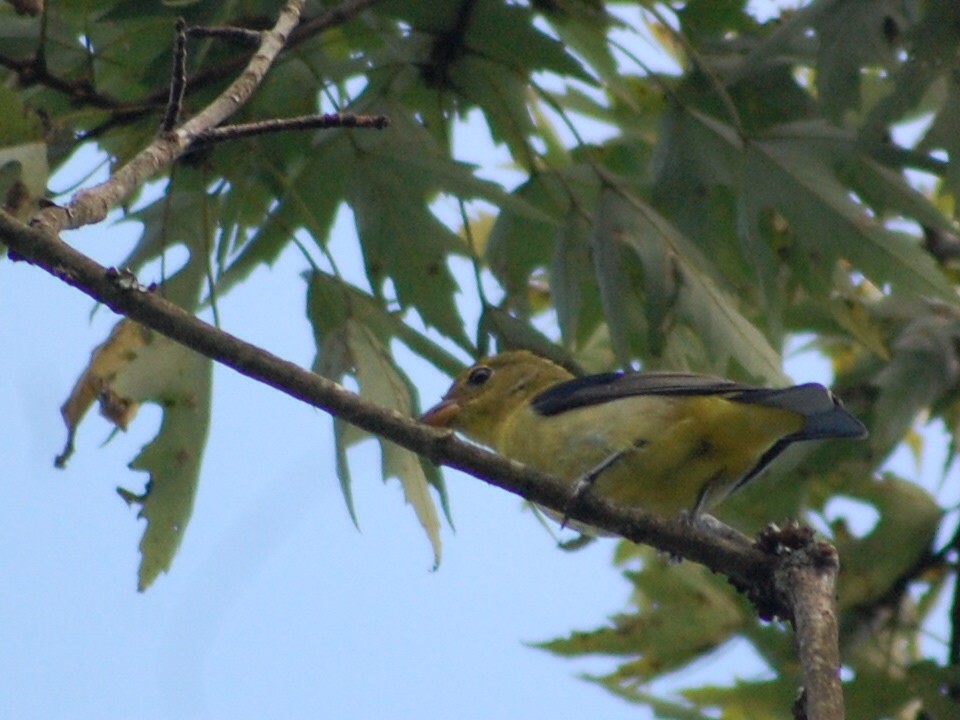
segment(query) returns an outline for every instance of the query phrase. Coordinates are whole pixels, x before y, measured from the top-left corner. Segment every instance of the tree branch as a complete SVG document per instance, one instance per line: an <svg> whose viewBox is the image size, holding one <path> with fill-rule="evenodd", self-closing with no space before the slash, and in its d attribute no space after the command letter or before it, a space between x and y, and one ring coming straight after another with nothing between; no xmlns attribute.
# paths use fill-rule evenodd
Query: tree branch
<svg viewBox="0 0 960 720"><path fill-rule="evenodd" d="M298 24L304 0L288 0L280 11L277 22L272 29L263 33L259 48L238 78L203 110L179 128L163 134L102 183L76 193L68 204L62 207L54 206L41 211L33 222L46 228L55 236L63 229L72 229L104 220L110 209L120 204L161 168L173 162L188 149L198 135L215 127L229 117L249 99L283 48L289 35Z"/></svg>
<svg viewBox="0 0 960 720"><path fill-rule="evenodd" d="M411 419L368 402L334 382L306 370L204 322L138 284L129 273L102 266L63 242L47 228L26 226L7 213L0 210L0 238L9 246L11 259L33 263L111 309L257 381L431 459L435 464L450 466L561 514L570 510L569 486L564 481L454 438L453 434L426 427ZM843 718L834 588L837 567L836 550L826 543L812 543L812 531L808 531L808 545L795 550L778 532L769 534L765 545L757 547L710 530L702 524L661 518L640 510L617 506L589 493L577 501L569 516L574 520L700 563L726 576L756 603L763 618L776 616L792 618L803 668L805 717L832 720Z"/></svg>
<svg viewBox="0 0 960 720"><path fill-rule="evenodd" d="M278 132L313 129L350 128L365 129L383 129L389 126L389 118L384 115L359 115L348 113L340 113L334 114L327 113L289 118L278 118L249 123L228 125L212 129L196 136L195 144L215 143Z"/></svg>
<svg viewBox="0 0 960 720"><path fill-rule="evenodd" d="M795 717L812 720L841 720L845 717L840 672L840 661L836 604L836 579L840 567L836 549L828 543L816 541L813 531L792 523L780 532L762 534L757 544L780 557L772 584L790 610L803 677L803 690L795 708Z"/></svg>

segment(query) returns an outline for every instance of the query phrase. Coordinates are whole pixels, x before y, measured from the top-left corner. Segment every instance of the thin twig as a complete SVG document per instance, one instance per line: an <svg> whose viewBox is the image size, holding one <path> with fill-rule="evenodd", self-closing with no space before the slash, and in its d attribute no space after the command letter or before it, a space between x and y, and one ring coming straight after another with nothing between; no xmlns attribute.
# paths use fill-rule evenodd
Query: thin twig
<svg viewBox="0 0 960 720"><path fill-rule="evenodd" d="M83 138L95 138L119 124L140 118L152 112L168 100L169 87L159 89L136 101L124 101L97 91L88 80L67 80L51 73L45 66L39 66L34 58L23 60L0 54L0 65L16 72L22 85L40 84L70 97L73 102L111 111L116 115L83 134ZM291 48L314 37L328 28L345 23L376 4L380 0L349 0L336 7L331 8L304 22L292 33L287 46ZM240 70L245 64L244 58L237 57L187 76L188 92L195 92ZM262 33L243 29L228 28L189 28L188 33L191 37L216 36L245 44L257 44Z"/></svg>
<svg viewBox="0 0 960 720"><path fill-rule="evenodd" d="M186 30L186 21L180 17L175 23L175 37L172 58L172 64L171 77L168 100L161 126L162 132L170 132L176 125L182 111L183 101L186 85L186 57L187 53L186 44L187 35Z"/></svg>
<svg viewBox="0 0 960 720"><path fill-rule="evenodd" d="M187 29L188 37L197 39L208 38L213 38L244 46L255 46L259 44L261 37L261 31L232 26L192 26Z"/></svg>
<svg viewBox="0 0 960 720"><path fill-rule="evenodd" d="M389 119L386 115L319 114L290 118L265 120L253 123L230 125L212 129L195 137L195 143L211 143L276 132L296 130L341 128L382 129L389 125Z"/></svg>
<svg viewBox="0 0 960 720"><path fill-rule="evenodd" d="M0 65L16 73L18 82L24 86L39 84L67 95L73 102L86 104L101 109L114 110L130 106L110 96L95 91L88 80L66 80L49 72L44 63L31 59L23 60L0 54Z"/></svg>

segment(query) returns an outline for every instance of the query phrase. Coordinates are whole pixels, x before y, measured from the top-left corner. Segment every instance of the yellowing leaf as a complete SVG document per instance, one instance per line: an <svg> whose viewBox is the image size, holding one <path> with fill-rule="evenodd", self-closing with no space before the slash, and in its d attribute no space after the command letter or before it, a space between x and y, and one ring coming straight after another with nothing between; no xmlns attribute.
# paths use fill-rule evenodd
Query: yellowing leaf
<svg viewBox="0 0 960 720"><path fill-rule="evenodd" d="M45 194L49 169L47 161L47 146L42 141L0 148L0 204L5 210L21 220L26 220L38 208L38 202Z"/></svg>
<svg viewBox="0 0 960 720"><path fill-rule="evenodd" d="M159 574L169 568L191 514L209 419L209 402L212 362L165 337L151 332L135 322L124 319L115 326L107 340L95 350L87 368L78 380L61 411L69 431L67 446L56 462L62 467L73 450L73 441L77 426L95 400L99 400L102 414L123 430L134 418L141 403L151 401L163 407L163 421L159 432L131 464L131 469L147 471L150 476L143 494L117 489L124 501L141 505L139 516L147 520L147 527L140 544L141 562L138 578L138 589L144 591Z"/></svg>
<svg viewBox="0 0 960 720"><path fill-rule="evenodd" d="M73 451L73 443L77 426L95 400L100 400L102 414L124 431L135 415L138 407L137 403L118 394L112 386L118 375L134 361L145 346L149 333L144 327L132 321L125 319L117 323L106 340L94 350L87 368L78 379L68 398L61 407L61 414L68 429L68 440L63 452L58 457L56 463L58 467L63 467Z"/></svg>
<svg viewBox="0 0 960 720"><path fill-rule="evenodd" d="M138 590L144 591L161 572L167 571L178 548L191 514L209 422L212 361L162 336L154 336L153 340L113 385L120 394L141 401L152 400L163 408L163 421L156 437L146 446L130 465L131 469L147 471L150 475L145 492L138 500L142 507L138 516L147 520L147 526L140 544L141 562L138 574Z"/></svg>

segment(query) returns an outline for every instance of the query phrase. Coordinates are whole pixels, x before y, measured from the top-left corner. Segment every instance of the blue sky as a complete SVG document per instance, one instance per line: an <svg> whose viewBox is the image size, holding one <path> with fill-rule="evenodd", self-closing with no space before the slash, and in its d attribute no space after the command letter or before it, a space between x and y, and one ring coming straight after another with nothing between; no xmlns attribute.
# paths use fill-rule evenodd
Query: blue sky
<svg viewBox="0 0 960 720"><path fill-rule="evenodd" d="M96 345L104 339L117 318L77 292L34 267L0 262L0 346L5 363L0 378L1 435L0 512L0 717L17 719L74 718L414 718L567 717L641 718L650 716L575 676L613 669L605 660L562 660L525 645L598 624L626 606L628 586L610 565L613 540L600 540L580 553L563 553L515 497L457 473L446 473L457 532L443 528L443 565L433 573L431 549L395 482L381 483L377 447L369 442L352 451L355 502L362 532L351 524L334 474L331 424L324 414L223 368L216 369L212 426L193 518L172 569L145 594L136 593L137 546L144 525L113 491L118 484L138 491L145 479L125 467L160 424L158 410L144 407L132 428L101 448L111 431L105 420L92 416L80 427L76 453L65 472L52 467L66 435L58 410ZM315 352L304 310L303 258L294 248L219 302L223 328L308 368ZM66 238L105 264L120 262L136 238L136 225L89 227ZM760 669L742 649L726 648L717 662L700 664L683 676L688 683L753 676ZM425 405L439 397L448 380L420 366L413 374ZM796 380L823 379L824 366L809 357L789 366ZM937 481L943 442L933 444L922 473L928 484ZM473 139L460 140L495 168L499 156ZM356 253L347 230L334 239L341 256ZM910 476L920 474L904 454L898 464ZM51 184L59 189L69 182L65 175Z"/></svg>

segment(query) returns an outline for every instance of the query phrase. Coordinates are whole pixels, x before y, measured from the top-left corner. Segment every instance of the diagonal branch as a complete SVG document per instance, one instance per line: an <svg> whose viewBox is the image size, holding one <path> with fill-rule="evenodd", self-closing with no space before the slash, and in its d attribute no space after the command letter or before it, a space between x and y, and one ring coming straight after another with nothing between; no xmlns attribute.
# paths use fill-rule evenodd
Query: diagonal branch
<svg viewBox="0 0 960 720"><path fill-rule="evenodd" d="M63 242L47 229L27 226L0 210L0 238L9 246L11 258L35 264L109 308L253 379L431 459L435 463L462 470L486 482L561 513L569 510L569 486L553 477L456 439L451 433L428 428L396 412L373 405L343 387L204 322L148 290L114 268L105 268ZM620 507L589 494L579 499L570 515L575 520L700 563L724 575L753 598L764 616L790 617L797 635L800 659L804 669L806 717L835 720L844 716L840 689L837 626L833 593L837 567L835 549L823 542L786 548L791 552L767 552L688 522L662 519L639 510Z"/></svg>

